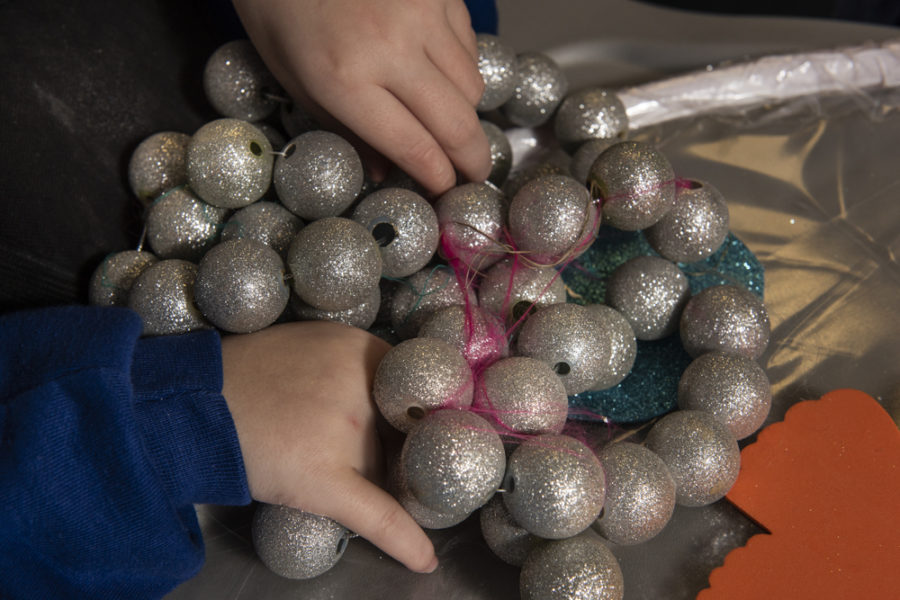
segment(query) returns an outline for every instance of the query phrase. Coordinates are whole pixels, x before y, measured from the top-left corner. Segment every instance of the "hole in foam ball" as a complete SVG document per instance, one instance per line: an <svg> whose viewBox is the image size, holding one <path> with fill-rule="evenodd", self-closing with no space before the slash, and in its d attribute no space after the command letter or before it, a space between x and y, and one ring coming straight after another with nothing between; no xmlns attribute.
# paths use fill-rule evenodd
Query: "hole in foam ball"
<svg viewBox="0 0 900 600"><path fill-rule="evenodd" d="M605 507L603 507L598 515L597 520L602 519L604 515L605 511Z"/></svg>
<svg viewBox="0 0 900 600"><path fill-rule="evenodd" d="M413 420L420 420L425 417L425 412L423 408L418 406L410 406L406 412L408 417Z"/></svg>
<svg viewBox="0 0 900 600"><path fill-rule="evenodd" d="M570 374L571 368L569 364L565 362L559 362L553 365L553 369L558 375L562 376Z"/></svg>
<svg viewBox="0 0 900 600"><path fill-rule="evenodd" d="M511 310L511 315L513 320L517 321L524 317L529 310L532 306L532 303L526 300L522 300L514 304Z"/></svg>
<svg viewBox="0 0 900 600"><path fill-rule="evenodd" d="M506 493L513 493L515 490L515 476L510 476L503 482L503 488Z"/></svg>
<svg viewBox="0 0 900 600"><path fill-rule="evenodd" d="M256 156L260 156L262 153L262 148L259 143L255 141L251 141L249 147L251 153Z"/></svg>
<svg viewBox="0 0 900 600"><path fill-rule="evenodd" d="M286 146L285 147L282 152L284 157L284 158L288 158L295 152L296 148L296 144L292 143L291 143Z"/></svg>
<svg viewBox="0 0 900 600"><path fill-rule="evenodd" d="M385 247L391 244L396 239L397 235L395 227L391 223L383 222L374 226L372 230L372 234L375 239L378 246Z"/></svg>
<svg viewBox="0 0 900 600"><path fill-rule="evenodd" d="M348 540L347 537L342 537L338 542L336 548L336 555L341 555L345 550L348 544Z"/></svg>
<svg viewBox="0 0 900 600"><path fill-rule="evenodd" d="M703 185L701 182L694 180L689 180L687 184L688 189L694 190L699 189L703 187Z"/></svg>

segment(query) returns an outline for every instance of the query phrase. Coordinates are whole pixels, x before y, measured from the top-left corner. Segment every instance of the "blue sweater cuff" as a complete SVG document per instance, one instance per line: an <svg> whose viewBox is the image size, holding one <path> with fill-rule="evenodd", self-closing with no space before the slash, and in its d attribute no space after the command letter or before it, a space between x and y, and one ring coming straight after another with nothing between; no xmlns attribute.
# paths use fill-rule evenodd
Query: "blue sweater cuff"
<svg viewBox="0 0 900 600"><path fill-rule="evenodd" d="M132 379L135 402L135 418L151 463L158 474L166 492L176 506L190 503L247 504L250 500L245 471L237 435L232 418L221 392L222 386L221 348L218 334L211 331L202 331L184 335L147 338L138 341L132 364Z"/></svg>

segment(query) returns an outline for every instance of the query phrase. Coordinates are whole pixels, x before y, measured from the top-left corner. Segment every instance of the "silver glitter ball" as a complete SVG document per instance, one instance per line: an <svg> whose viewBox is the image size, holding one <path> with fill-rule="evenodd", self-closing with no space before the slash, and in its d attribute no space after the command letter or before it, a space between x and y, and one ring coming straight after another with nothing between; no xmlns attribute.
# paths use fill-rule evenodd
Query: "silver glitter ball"
<svg viewBox="0 0 900 600"><path fill-rule="evenodd" d="M512 149L511 144L505 133L498 126L491 122L482 120L480 122L489 143L492 167L487 179L491 183L498 187L503 185L510 172L512 165Z"/></svg>
<svg viewBox="0 0 900 600"><path fill-rule="evenodd" d="M403 340L415 336L426 320L438 309L453 305L465 305L467 301L471 305L476 304L474 293L469 289L464 291L452 270L445 266L427 267L411 276L397 286L391 299L391 324L397 335Z"/></svg>
<svg viewBox="0 0 900 600"><path fill-rule="evenodd" d="M503 194L491 186L483 183L468 183L453 188L442 195L434 204L442 236L442 253L447 254L449 259L458 259L464 264L477 271L482 271L506 255L503 237L506 220Z"/></svg>
<svg viewBox="0 0 900 600"><path fill-rule="evenodd" d="M368 298L372 289L378 286L382 270L381 254L375 240L365 228L355 221L338 217L316 220L300 230L288 250L287 265L293 277L292 281L293 289L303 301L319 309L330 311L344 310L357 306Z"/></svg>
<svg viewBox="0 0 900 600"><path fill-rule="evenodd" d="M325 131L311 131L293 138L284 149L284 154L276 159L273 178L276 191L280 200L290 211L304 219L311 220L340 215L352 204L361 191L364 177L362 164L358 154L350 143L336 134Z"/></svg>
<svg viewBox="0 0 900 600"><path fill-rule="evenodd" d="M518 168L512 172L502 187L503 191L507 198L512 198L528 183L535 179L548 175L571 175L568 164L572 160L560 148L558 153L553 153L544 160Z"/></svg>
<svg viewBox="0 0 900 600"><path fill-rule="evenodd" d="M445 514L430 509L417 500L413 494L407 490L396 498L404 509L416 522L421 527L425 529L445 529L456 526L466 520L471 513L455 514Z"/></svg>
<svg viewBox="0 0 900 600"><path fill-rule="evenodd" d="M535 268L526 265L520 260L510 258L502 261L490 268L483 278L478 288L479 305L486 310L505 319L509 325L516 324L531 308L532 312L537 308L566 302L566 290L564 281L557 270L551 267Z"/></svg>
<svg viewBox="0 0 900 600"><path fill-rule="evenodd" d="M560 303L541 308L529 316L522 326L517 342L517 353L547 362L562 380L569 396L589 390L610 362L610 346L596 320L589 309L576 304Z"/></svg>
<svg viewBox="0 0 900 600"><path fill-rule="evenodd" d="M318 309L304 302L295 294L291 295L290 305L294 315L299 320L323 320L339 322L362 329L369 329L375 322L380 308L382 295L380 287L373 287L366 299L358 305L350 308L337 311L329 311Z"/></svg>
<svg viewBox="0 0 900 600"><path fill-rule="evenodd" d="M396 278L408 276L420 270L430 261L437 249L439 240L438 219L430 203L417 193L401 188L385 188L369 194L357 205L352 214L352 219L364 226L372 234L380 249L383 266L382 276Z"/></svg>
<svg viewBox="0 0 900 600"><path fill-rule="evenodd" d="M401 456L398 452L389 462L386 489L401 505L420 526L426 529L444 529L455 526L465 520L471 514L470 512L454 513L443 513L430 509L419 502L409 489L407 485L405 473L402 466Z"/></svg>
<svg viewBox="0 0 900 600"><path fill-rule="evenodd" d="M143 322L143 335L150 336L176 334L211 327L194 302L193 288L197 273L197 266L190 262L178 259L170 259L157 262L144 269L134 282L128 297L128 307L140 315Z"/></svg>
<svg viewBox="0 0 900 600"><path fill-rule="evenodd" d="M233 240L216 245L200 260L194 291L196 303L206 317L218 328L235 333L248 333L262 329L274 323L286 307L290 296L290 290L284 280L284 264L276 252L262 243L252 240Z"/></svg>
<svg viewBox="0 0 900 600"><path fill-rule="evenodd" d="M694 358L705 352L716 350L734 353L757 359L762 355L768 346L770 334L770 322L765 304L745 288L735 285L721 285L707 288L700 292L687 303L682 314L680 326L682 343L685 349Z"/></svg>
<svg viewBox="0 0 900 600"><path fill-rule="evenodd" d="M549 539L560 539L573 536L586 529L598 518L603 506L605 495L605 476L600 461L590 448L574 438L565 435L546 434L524 441L511 453L503 483L503 499L513 519L532 534Z"/></svg>
<svg viewBox="0 0 900 600"><path fill-rule="evenodd" d="M399 343L387 352L376 370L373 385L373 397L380 412L390 424L400 431L408 432L428 414L440 408L465 408L471 405L473 396L473 376L469 365L457 349L444 341L433 338L413 338Z"/></svg>
<svg viewBox="0 0 900 600"><path fill-rule="evenodd" d="M182 187L171 190L160 197L148 208L146 219L146 239L153 252L162 259L178 258L194 262L199 261L207 251L217 243L229 209L212 206L196 197L190 190Z"/></svg>
<svg viewBox="0 0 900 600"><path fill-rule="evenodd" d="M108 255L95 270L91 278L89 286L89 304L96 306L126 306L130 290L137 277L148 267L157 262L158 258L151 253L143 251L128 250Z"/></svg>
<svg viewBox="0 0 900 600"><path fill-rule="evenodd" d="M217 48L207 61L203 73L203 86L206 97L215 110L223 116L250 121L264 120L278 108L278 101L272 96L283 95L280 85L268 69L249 40L240 39L228 42Z"/></svg>
<svg viewBox="0 0 900 600"><path fill-rule="evenodd" d="M479 369L509 355L509 346L504 324L498 317L477 306L451 305L435 311L423 324L418 333L418 337L441 339L458 349L473 369Z"/></svg>
<svg viewBox="0 0 900 600"><path fill-rule="evenodd" d="M489 423L474 413L462 410L447 409L434 412L425 417L410 430L403 445L401 458L409 489L422 504L438 512L451 513L472 512L486 503L496 491L503 477L506 458L502 441Z"/></svg>
<svg viewBox="0 0 900 600"><path fill-rule="evenodd" d="M304 224L302 220L279 204L273 202L259 201L237 211L230 217L223 227L221 236L222 242L240 239L245 239L257 241L273 249L281 256L285 256L291 243Z"/></svg>
<svg viewBox="0 0 900 600"><path fill-rule="evenodd" d="M540 53L524 53L517 56L516 65L516 78L513 95L500 107L503 114L514 124L521 127L535 127L548 121L568 91L568 81L560 67L549 57Z"/></svg>
<svg viewBox="0 0 900 600"><path fill-rule="evenodd" d="M517 61L515 51L496 36L482 33L476 35L478 54L478 69L484 81L484 91L481 99L476 108L479 111L484 112L498 108L510 99L515 91L517 80Z"/></svg>
<svg viewBox="0 0 900 600"><path fill-rule="evenodd" d="M239 208L249 205L262 197L268 189L272 180L273 158L271 145L263 132L248 122L226 118L210 122L200 128L192 137L187 149L188 182L192 190L207 203L224 208Z"/></svg>
<svg viewBox="0 0 900 600"><path fill-rule="evenodd" d="M608 306L601 304L588 304L586 306L597 321L601 330L609 345L610 349L608 362L601 371L600 375L590 388L592 390L602 390L610 388L618 384L628 376L635 362L637 347L634 331L626 318L618 311Z"/></svg>
<svg viewBox="0 0 900 600"><path fill-rule="evenodd" d="M598 87L594 87L570 93L561 103L554 118L554 128L557 139L564 148L575 148L582 142L592 139L601 139L612 140L624 138L628 128L628 118L624 105L613 90Z"/></svg>
<svg viewBox="0 0 900 600"><path fill-rule="evenodd" d="M736 439L740 440L756 432L762 425L769 413L772 399L770 382L764 370L751 358L736 354L713 351L697 357L684 371L678 385L678 407L685 410L701 410L711 413L725 424Z"/></svg>
<svg viewBox="0 0 900 600"><path fill-rule="evenodd" d="M629 545L641 543L654 537L666 526L674 511L676 490L675 483L665 463L655 454L644 446L627 442L618 442L606 447L598 454L606 475L606 498L602 514L592 526L600 535L617 544Z"/></svg>
<svg viewBox="0 0 900 600"><path fill-rule="evenodd" d="M705 259L719 249L727 236L729 228L729 214L726 202L720 193L712 185L705 182L691 181L687 187L677 189L674 207L658 222L644 231L647 240L653 249L662 256L674 262L690 263Z"/></svg>
<svg viewBox="0 0 900 600"><path fill-rule="evenodd" d="M652 427L645 441L645 446L659 456L669 469L676 486L676 501L679 505L696 507L710 504L725 496L737 479L740 466L740 451L736 440L725 425L709 412L690 410L679 410L666 415Z"/></svg>
<svg viewBox="0 0 900 600"><path fill-rule="evenodd" d="M479 517L482 536L493 553L506 563L516 566L521 567L531 550L539 543L540 539L530 533L515 522L505 505L500 494L495 494L491 499L480 511Z"/></svg>
<svg viewBox="0 0 900 600"><path fill-rule="evenodd" d="M666 157L652 146L643 142L625 141L616 143L600 154L590 168L588 179L593 195L601 199L604 222L619 229L631 231L644 229L658 222L675 204L675 177L673 168Z"/></svg>
<svg viewBox="0 0 900 600"><path fill-rule="evenodd" d="M664 338L678 330L681 314L690 297L689 283L683 272L673 263L665 259L653 256L639 256L629 260L615 269L608 279L605 299L605 303L620 312L629 322L638 340L655 340Z"/></svg>
<svg viewBox="0 0 900 600"><path fill-rule="evenodd" d="M294 102L282 103L279 114L281 124L288 137L292 139L304 133L315 130L321 129L314 117L307 112L303 107Z"/></svg>
<svg viewBox="0 0 900 600"><path fill-rule="evenodd" d="M528 259L536 262L549 263L580 255L588 248L600 225L600 216L598 207L592 202L587 188L569 176L549 175L535 179L524 185L511 200L508 217L509 232L517 250L524 252Z"/></svg>
<svg viewBox="0 0 900 600"><path fill-rule="evenodd" d="M332 519L284 506L259 503L256 509L251 525L252 543L258 556L268 569L280 576L292 579L310 579L328 571L340 560L346 548L350 535L347 529Z"/></svg>
<svg viewBox="0 0 900 600"><path fill-rule="evenodd" d="M547 433L560 433L565 425L568 411L568 399L565 387L550 365L544 361L522 356L515 356L499 360L485 368L476 381L473 405L487 420L493 423L501 434L514 434L537 435Z"/></svg>
<svg viewBox="0 0 900 600"><path fill-rule="evenodd" d="M600 154L610 147L615 142L605 139L592 139L581 144L572 156L569 169L573 178L585 185L589 185L589 176L591 167Z"/></svg>
<svg viewBox="0 0 900 600"><path fill-rule="evenodd" d="M599 538L586 534L568 539L548 542L537 547L530 553L523 566L520 578L520 594L522 600L621 600L624 596L624 582L621 569L615 557Z"/></svg>
<svg viewBox="0 0 900 600"><path fill-rule="evenodd" d="M187 147L191 137L185 133L167 131L153 134L141 142L132 154L128 167L129 187L145 206L167 190L187 183Z"/></svg>

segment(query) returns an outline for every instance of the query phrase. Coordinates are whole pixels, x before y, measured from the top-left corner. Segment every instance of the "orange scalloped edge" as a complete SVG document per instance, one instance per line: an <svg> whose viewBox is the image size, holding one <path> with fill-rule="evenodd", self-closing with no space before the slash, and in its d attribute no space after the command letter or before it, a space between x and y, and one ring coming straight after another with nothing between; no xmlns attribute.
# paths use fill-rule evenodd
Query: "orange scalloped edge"
<svg viewBox="0 0 900 600"><path fill-rule="evenodd" d="M710 573L710 587L698 593L697 600L815 599L820 600L853 598L900 599L900 431L885 410L872 397L855 390L836 390L817 400L800 402L788 411L784 421L765 428L754 443L743 449L740 476L726 498L770 532L753 536L746 545L729 553L722 566Z"/></svg>

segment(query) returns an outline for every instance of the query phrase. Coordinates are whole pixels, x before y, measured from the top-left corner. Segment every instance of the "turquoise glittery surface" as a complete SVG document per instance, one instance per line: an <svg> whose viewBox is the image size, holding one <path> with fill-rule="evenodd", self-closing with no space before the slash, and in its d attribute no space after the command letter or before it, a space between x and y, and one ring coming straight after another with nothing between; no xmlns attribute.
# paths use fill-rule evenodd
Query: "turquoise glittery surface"
<svg viewBox="0 0 900 600"><path fill-rule="evenodd" d="M682 347L678 333L661 340L637 342L637 354L633 370L620 384L607 390L587 392L570 397L570 417L578 419L595 419L603 417L613 422L622 424L642 422L669 412L677 407L677 385L683 371L692 360ZM601 226L597 240L584 254L562 271L562 277L575 296L570 300L582 303L604 303L607 277L621 264L635 256L656 255L640 232L628 232ZM706 260L678 265L688 278L693 295L708 287L725 284L741 285L762 298L764 289L763 267L749 249L734 234L729 234L721 248Z"/></svg>

